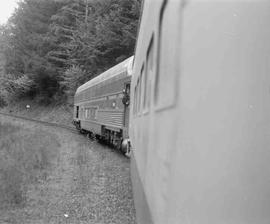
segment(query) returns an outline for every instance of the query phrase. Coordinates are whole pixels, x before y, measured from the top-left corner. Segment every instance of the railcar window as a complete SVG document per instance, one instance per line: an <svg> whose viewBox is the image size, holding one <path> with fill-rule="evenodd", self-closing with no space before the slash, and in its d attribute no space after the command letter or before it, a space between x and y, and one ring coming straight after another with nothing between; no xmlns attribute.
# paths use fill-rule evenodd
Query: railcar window
<svg viewBox="0 0 270 224"><path fill-rule="evenodd" d="M135 115L136 101L136 92L137 90L135 86L134 92L133 105L133 115Z"/></svg>
<svg viewBox="0 0 270 224"><path fill-rule="evenodd" d="M95 111L94 113L94 108L91 108L89 116L90 118L94 118L95 116L94 115Z"/></svg>
<svg viewBox="0 0 270 224"><path fill-rule="evenodd" d="M173 13L177 15L179 14L177 7L175 7L175 4L167 4L167 1L165 1L161 10L159 28L158 52L157 69L157 75L155 85L155 105L159 108L164 108L174 106L176 101L177 81L177 69L178 63L176 63L178 56L177 46L179 46L179 40L180 21L176 18L169 15Z"/></svg>
<svg viewBox="0 0 270 224"><path fill-rule="evenodd" d="M94 113L94 119L97 119L97 108L95 108Z"/></svg>
<svg viewBox="0 0 270 224"><path fill-rule="evenodd" d="M150 106L150 95L151 91L150 87L151 81L150 83L151 77L151 72L153 72L153 47L154 37L152 36L147 52L146 66L145 81L144 99L144 108L147 112Z"/></svg>
<svg viewBox="0 0 270 224"><path fill-rule="evenodd" d="M125 90L127 95L130 95L130 84L126 84L126 86Z"/></svg>
<svg viewBox="0 0 270 224"><path fill-rule="evenodd" d="M89 107L91 108L86 108L85 111L85 118L88 119L96 119L97 115L97 107Z"/></svg>
<svg viewBox="0 0 270 224"><path fill-rule="evenodd" d="M134 101L133 110L135 116L137 113L137 97L138 89L138 85L135 86Z"/></svg>
<svg viewBox="0 0 270 224"><path fill-rule="evenodd" d="M138 102L139 92L139 78L137 81L137 85L136 98L136 116L138 113L138 108L139 100Z"/></svg>
<svg viewBox="0 0 270 224"><path fill-rule="evenodd" d="M139 85L138 89L139 87L138 92L138 113L142 112L141 111L141 101L142 89L141 84L142 86L141 80L142 82L142 74L140 74L139 78L138 82L139 80Z"/></svg>
<svg viewBox="0 0 270 224"><path fill-rule="evenodd" d="M141 78L140 77L141 81L141 99L140 99L142 106L143 109L145 109L144 100L145 100L146 90L146 80L145 67L143 63L141 70L140 76Z"/></svg>
<svg viewBox="0 0 270 224"><path fill-rule="evenodd" d="M81 108L80 114L80 118L83 118L83 108Z"/></svg>

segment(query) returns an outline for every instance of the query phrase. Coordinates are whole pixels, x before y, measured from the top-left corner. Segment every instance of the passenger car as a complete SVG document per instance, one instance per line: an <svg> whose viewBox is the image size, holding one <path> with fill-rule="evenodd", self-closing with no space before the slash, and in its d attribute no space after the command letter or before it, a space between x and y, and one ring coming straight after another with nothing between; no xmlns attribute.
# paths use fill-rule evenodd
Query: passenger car
<svg viewBox="0 0 270 224"><path fill-rule="evenodd" d="M131 105L130 136L132 147L131 153L133 190L138 224L181 224L194 223L207 224L228 223L233 224L269 223L270 219L270 149L270 28L270 2L265 0L250 1L242 0L227 1L201 0L144 0L143 10L135 55L131 89Z"/></svg>
<svg viewBox="0 0 270 224"><path fill-rule="evenodd" d="M90 133L112 144L120 149L124 150L124 153L128 153L129 147L128 141L129 135L128 136L129 113L129 100L131 76L131 68L133 60L133 56L118 64L79 87L75 93L74 102L74 115L73 122L79 130ZM121 144L125 142L125 146Z"/></svg>

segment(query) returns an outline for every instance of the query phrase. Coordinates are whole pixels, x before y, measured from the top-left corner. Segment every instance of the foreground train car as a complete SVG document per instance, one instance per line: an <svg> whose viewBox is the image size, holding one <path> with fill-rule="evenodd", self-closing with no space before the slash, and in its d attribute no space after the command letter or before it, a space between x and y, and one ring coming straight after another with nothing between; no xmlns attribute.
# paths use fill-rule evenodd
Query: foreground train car
<svg viewBox="0 0 270 224"><path fill-rule="evenodd" d="M191 223L202 224L237 224L270 223L270 68L270 1L264 0L249 1L245 0L221 1L207 0L145 0L136 50L131 91L131 115L130 132L132 148L132 178L138 224L181 224Z"/></svg>
<svg viewBox="0 0 270 224"><path fill-rule="evenodd" d="M74 116L73 121L77 128L85 132L89 132L123 150L128 153L126 147L129 145L125 145L121 148L122 144L128 141L129 111L129 100L131 76L131 70L133 61L133 57L131 57L101 74L78 88L75 94L74 101Z"/></svg>

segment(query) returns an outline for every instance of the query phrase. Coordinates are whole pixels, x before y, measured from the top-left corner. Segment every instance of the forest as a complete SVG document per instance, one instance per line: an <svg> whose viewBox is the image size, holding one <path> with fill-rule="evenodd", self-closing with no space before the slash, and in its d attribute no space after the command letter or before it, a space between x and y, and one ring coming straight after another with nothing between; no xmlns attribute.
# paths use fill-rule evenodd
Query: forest
<svg viewBox="0 0 270 224"><path fill-rule="evenodd" d="M0 106L6 104L10 101L25 98L35 99L38 103L47 104L54 102L63 102L73 95L77 87L87 81L130 56L134 54L140 10L141 0L21 0L13 14L5 25L0 26Z"/></svg>

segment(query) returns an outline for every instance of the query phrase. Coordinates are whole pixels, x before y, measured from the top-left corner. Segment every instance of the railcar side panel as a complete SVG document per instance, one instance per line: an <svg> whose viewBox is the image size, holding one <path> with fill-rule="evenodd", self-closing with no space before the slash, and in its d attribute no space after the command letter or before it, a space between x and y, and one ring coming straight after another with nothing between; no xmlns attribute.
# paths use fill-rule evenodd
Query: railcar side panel
<svg viewBox="0 0 270 224"><path fill-rule="evenodd" d="M97 135L101 135L101 125L100 123L86 120L81 120L81 128L84 130L91 131L89 132L96 133Z"/></svg>
<svg viewBox="0 0 270 224"><path fill-rule="evenodd" d="M216 1L192 0L188 1L164 0L145 0L141 26L136 50L131 92L132 107L130 131L133 148L132 165L132 175L138 224L150 223L161 224L196 223L207 224L226 223L235 224L269 223L270 215L268 211L270 207L270 153L268 149L270 144L270 96L269 92L270 74L270 29L266 29L270 23L270 2L265 0L252 1L240 0L228 1L224 0ZM152 71L148 71L147 65L151 63L151 48L153 51L154 67ZM144 100L146 93L150 100L149 108L144 111Z"/></svg>

